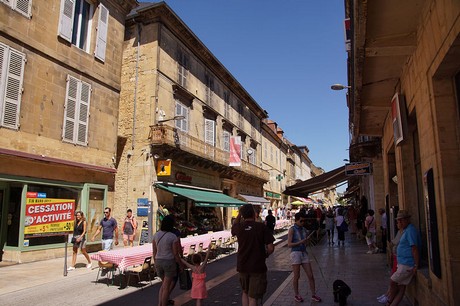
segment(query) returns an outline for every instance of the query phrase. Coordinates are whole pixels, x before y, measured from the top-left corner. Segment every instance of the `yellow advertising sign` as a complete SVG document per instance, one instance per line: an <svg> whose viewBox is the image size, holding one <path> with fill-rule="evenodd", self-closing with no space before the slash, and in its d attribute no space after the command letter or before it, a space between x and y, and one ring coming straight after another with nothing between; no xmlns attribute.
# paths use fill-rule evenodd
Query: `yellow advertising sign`
<svg viewBox="0 0 460 306"><path fill-rule="evenodd" d="M74 224L73 220L72 222L67 222L63 221L65 222L59 222L55 223L30 226L25 227L24 234L38 234L53 233L57 233L73 231Z"/></svg>
<svg viewBox="0 0 460 306"><path fill-rule="evenodd" d="M157 176L170 176L171 174L171 160L158 160L157 163Z"/></svg>
<svg viewBox="0 0 460 306"><path fill-rule="evenodd" d="M27 235L38 235L54 233L70 232L73 231L74 223L75 199L62 199L44 198L28 197L26 200L26 211L24 225L25 223L24 234Z"/></svg>

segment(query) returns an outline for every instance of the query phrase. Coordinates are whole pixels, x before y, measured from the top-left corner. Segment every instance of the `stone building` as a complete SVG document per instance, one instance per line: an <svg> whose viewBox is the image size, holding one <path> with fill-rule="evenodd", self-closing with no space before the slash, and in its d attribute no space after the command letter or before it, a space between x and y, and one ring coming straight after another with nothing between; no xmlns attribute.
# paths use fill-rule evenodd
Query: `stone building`
<svg viewBox="0 0 460 306"><path fill-rule="evenodd" d="M181 231L184 235L228 228L240 205L246 202L259 204L266 201L263 197L263 184L268 181L268 174L261 166L262 145L261 123L268 115L174 12L164 3L144 3L128 15L124 48L120 110L119 141L120 162L117 175L115 209L120 211L130 208L138 212L139 220L152 222L151 230L156 231L163 214L170 213L175 215ZM152 219L148 220L148 214L142 205L151 202ZM237 153L235 166L230 166L230 151ZM192 227L188 222L193 223L197 228ZM241 149L232 151L232 147Z"/></svg>
<svg viewBox="0 0 460 306"><path fill-rule="evenodd" d="M415 305L460 305L460 263L460 237L458 233L460 218L460 195L458 191L460 174L460 1L409 0L405 1L346 1L346 14L351 20L351 47L349 53L349 111L352 140L350 148L350 160L356 162L372 162L373 175L359 178L360 195L367 197L373 208L386 208L389 215L390 239L394 236L394 218L398 209L404 209L410 212L412 222L419 231L422 237L421 260L414 280L408 287L406 294Z"/></svg>
<svg viewBox="0 0 460 306"><path fill-rule="evenodd" d="M84 212L88 220L89 232L94 230L102 216L103 207L113 205L113 192L115 181L116 150L123 36L125 16L137 3L133 0L118 1L56 0L31 0L27 1L0 1L0 208L0 246L5 249L4 259L21 262L49 258L63 254L65 236L55 234L66 229L69 222L73 223L74 217L66 211L55 210L53 214L34 214L33 203L58 202L52 209L67 206L66 201L75 204L75 208ZM49 220L60 220L65 222L53 222L54 229L49 227Z"/></svg>

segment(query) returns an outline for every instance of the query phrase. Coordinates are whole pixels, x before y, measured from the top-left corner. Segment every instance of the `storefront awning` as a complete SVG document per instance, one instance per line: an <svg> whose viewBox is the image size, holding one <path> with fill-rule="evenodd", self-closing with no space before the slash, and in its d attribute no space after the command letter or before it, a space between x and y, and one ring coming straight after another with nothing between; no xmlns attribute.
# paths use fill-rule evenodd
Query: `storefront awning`
<svg viewBox="0 0 460 306"><path fill-rule="evenodd" d="M330 186L335 185L341 182L348 180L349 178L345 173L345 166L343 166L338 168L320 175L304 181L298 183L288 187L286 189L283 193L289 195L299 197L308 197L308 194L312 192L317 191Z"/></svg>
<svg viewBox="0 0 460 306"><path fill-rule="evenodd" d="M206 190L190 188L180 186L176 186L159 184L155 184L155 187L167 191L176 195L182 196L190 199L194 201L196 206L213 207L238 207L247 204L244 202L226 195L216 190L215 192Z"/></svg>
<svg viewBox="0 0 460 306"><path fill-rule="evenodd" d="M262 197L249 195L241 194L238 195L243 198L247 203L255 205L262 205L269 204L270 202L270 201Z"/></svg>

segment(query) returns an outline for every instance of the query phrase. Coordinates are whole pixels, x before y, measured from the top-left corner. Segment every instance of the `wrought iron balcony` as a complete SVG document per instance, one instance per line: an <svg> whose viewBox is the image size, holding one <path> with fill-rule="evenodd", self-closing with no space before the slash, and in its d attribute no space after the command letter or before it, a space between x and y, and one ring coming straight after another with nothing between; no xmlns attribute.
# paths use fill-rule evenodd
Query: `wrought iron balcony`
<svg viewBox="0 0 460 306"><path fill-rule="evenodd" d="M249 175L265 181L269 181L269 173L265 170L243 160L240 167L232 167L228 166L230 153L216 147L189 135L170 126L166 125L152 125L150 128L149 140L152 145L166 145L176 149L187 152L218 164L221 166L235 169L243 172Z"/></svg>

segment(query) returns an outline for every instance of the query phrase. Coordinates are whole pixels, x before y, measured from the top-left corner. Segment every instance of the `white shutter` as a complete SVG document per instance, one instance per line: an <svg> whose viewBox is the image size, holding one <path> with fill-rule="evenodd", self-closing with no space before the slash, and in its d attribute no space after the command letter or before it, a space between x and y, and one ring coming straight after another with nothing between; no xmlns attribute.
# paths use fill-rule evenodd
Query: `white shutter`
<svg viewBox="0 0 460 306"><path fill-rule="evenodd" d="M2 118L5 94L5 84L6 72L9 49L6 45L0 43L0 126L2 123L1 118Z"/></svg>
<svg viewBox="0 0 460 306"><path fill-rule="evenodd" d="M1 116L1 125L9 128L18 129L19 121L19 115L22 92L25 57L24 54L9 48L5 48L3 51L2 67L4 64L7 68L1 67L2 74L0 79L3 79L4 89L3 104Z"/></svg>
<svg viewBox="0 0 460 306"><path fill-rule="evenodd" d="M230 150L230 133L228 131L224 131L223 134L223 150L227 152L231 151Z"/></svg>
<svg viewBox="0 0 460 306"><path fill-rule="evenodd" d="M84 82L80 82L80 100L79 102L77 124L78 124L77 135L76 143L86 146L87 145L88 131L89 108L90 106L91 86Z"/></svg>
<svg viewBox="0 0 460 306"><path fill-rule="evenodd" d="M15 7L14 9L19 12L25 16L29 18L31 17L31 6L32 0L16 0Z"/></svg>
<svg viewBox="0 0 460 306"><path fill-rule="evenodd" d="M215 143L214 138L215 140L215 121L211 120L205 118L205 141L206 143L212 145L213 147Z"/></svg>
<svg viewBox="0 0 460 306"><path fill-rule="evenodd" d="M99 16L97 28L97 36L95 53L95 57L104 62L105 61L105 57L107 40L108 22L109 16L109 12L107 8L103 5L101 3L99 6Z"/></svg>
<svg viewBox="0 0 460 306"><path fill-rule="evenodd" d="M76 116L78 104L77 98L78 94L79 81L75 78L71 76L68 76L66 92L66 97L64 115L63 138L63 140L74 143L75 128L76 126Z"/></svg>
<svg viewBox="0 0 460 306"><path fill-rule="evenodd" d="M60 19L59 24L58 35L69 42L73 41L72 40L73 25L75 9L75 1L77 0L61 0Z"/></svg>

